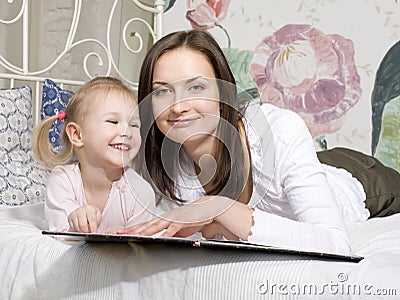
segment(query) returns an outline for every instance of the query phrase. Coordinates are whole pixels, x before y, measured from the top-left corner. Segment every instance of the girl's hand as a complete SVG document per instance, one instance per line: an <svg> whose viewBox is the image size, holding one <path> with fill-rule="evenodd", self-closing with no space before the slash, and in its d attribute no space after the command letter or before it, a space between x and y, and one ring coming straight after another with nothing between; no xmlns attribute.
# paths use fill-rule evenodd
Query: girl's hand
<svg viewBox="0 0 400 300"><path fill-rule="evenodd" d="M86 205L88 206L83 206L78 208L71 213L68 217L68 221L70 226L69 231L72 232L77 232L92 233L97 232L97 227L101 220L102 215L100 209L96 207L91 205Z"/></svg>

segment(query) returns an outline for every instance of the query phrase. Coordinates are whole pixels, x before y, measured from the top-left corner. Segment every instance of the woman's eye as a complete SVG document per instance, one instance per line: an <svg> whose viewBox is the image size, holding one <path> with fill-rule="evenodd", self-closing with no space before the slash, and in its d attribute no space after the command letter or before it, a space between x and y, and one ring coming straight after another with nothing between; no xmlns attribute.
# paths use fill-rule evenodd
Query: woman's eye
<svg viewBox="0 0 400 300"><path fill-rule="evenodd" d="M171 90L167 88L161 88L159 89L158 89L153 93L157 96L162 96L167 94L171 92Z"/></svg>
<svg viewBox="0 0 400 300"><path fill-rule="evenodd" d="M201 85L194 85L190 87L190 90L194 92L199 92L203 90L205 88Z"/></svg>

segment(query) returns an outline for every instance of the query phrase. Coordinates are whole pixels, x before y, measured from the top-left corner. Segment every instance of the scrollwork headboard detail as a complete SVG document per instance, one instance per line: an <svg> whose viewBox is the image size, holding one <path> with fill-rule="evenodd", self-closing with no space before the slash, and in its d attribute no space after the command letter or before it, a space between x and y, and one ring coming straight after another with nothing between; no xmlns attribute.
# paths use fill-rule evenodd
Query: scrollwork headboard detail
<svg viewBox="0 0 400 300"><path fill-rule="evenodd" d="M70 22L70 27L64 30L64 38L55 31L62 23L56 25L37 12L41 1L23 0L16 1L10 0L2 0L0 7L0 88L12 88L21 82L32 87L33 93L34 119L38 121L41 86L45 79L50 78L61 86L79 86L88 80L96 76L116 76L122 79L136 91L138 84L130 69L125 68L131 63L139 65L140 58L133 58L137 55L144 55L150 45L162 36L163 24L164 0L153 0L154 5L150 6L138 0L91 1L77 0L72 0L62 8L55 7L51 12L61 9L69 12L68 20L62 16L64 24ZM43 38L36 40L32 37L32 33L39 22L45 22L50 35L59 39L55 48L57 53L52 58L47 53L49 47L42 45ZM34 50L44 57L45 65L38 66L31 53ZM14 50L1 45L8 44L1 38L14 41L21 40ZM71 61L81 61L80 71L73 70ZM94 36L88 36L91 30L86 30L91 25ZM98 28L96 21L104 25L105 29ZM58 1L45 2L47 6L52 5ZM32 20L38 14L42 20ZM147 14L147 19L139 16ZM102 7L102 15L97 15L100 11ZM107 11L103 12L106 5Z"/></svg>

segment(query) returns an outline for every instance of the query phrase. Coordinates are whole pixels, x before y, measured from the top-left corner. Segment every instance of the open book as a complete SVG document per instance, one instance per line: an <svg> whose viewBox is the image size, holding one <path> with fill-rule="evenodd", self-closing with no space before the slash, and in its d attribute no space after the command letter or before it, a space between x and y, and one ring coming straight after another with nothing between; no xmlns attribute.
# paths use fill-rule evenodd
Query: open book
<svg viewBox="0 0 400 300"><path fill-rule="evenodd" d="M290 249L251 243L235 241L219 240L194 239L190 238L167 237L153 236L125 235L112 234L90 233L64 232L58 232L43 230L42 234L51 236L71 241L102 242L106 242L129 243L127 242L140 243L167 244L201 248L218 249L236 249L246 251L259 251L269 253L276 253L303 256L314 258L327 259L341 261L358 262L363 259L363 257L354 255L343 255L331 253L318 252Z"/></svg>

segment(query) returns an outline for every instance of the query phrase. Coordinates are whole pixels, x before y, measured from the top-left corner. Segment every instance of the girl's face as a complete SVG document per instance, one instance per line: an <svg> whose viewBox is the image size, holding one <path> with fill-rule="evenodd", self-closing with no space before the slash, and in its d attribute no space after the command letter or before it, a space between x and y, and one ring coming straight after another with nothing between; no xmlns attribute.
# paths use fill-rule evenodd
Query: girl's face
<svg viewBox="0 0 400 300"><path fill-rule="evenodd" d="M85 153L85 158L91 165L107 168L120 168L126 166L136 155L139 149L141 142L139 113L137 104L131 99L127 99L119 93L115 92L110 92L104 95L100 92L95 95L94 103L90 108L82 125L82 129L83 149Z"/></svg>
<svg viewBox="0 0 400 300"><path fill-rule="evenodd" d="M219 91L213 68L206 57L199 52L184 48L173 50L162 55L154 65L153 80L152 108L156 124L162 133L174 141L182 144L194 141L200 142L211 135L215 134L218 125L220 113L219 106Z"/></svg>

